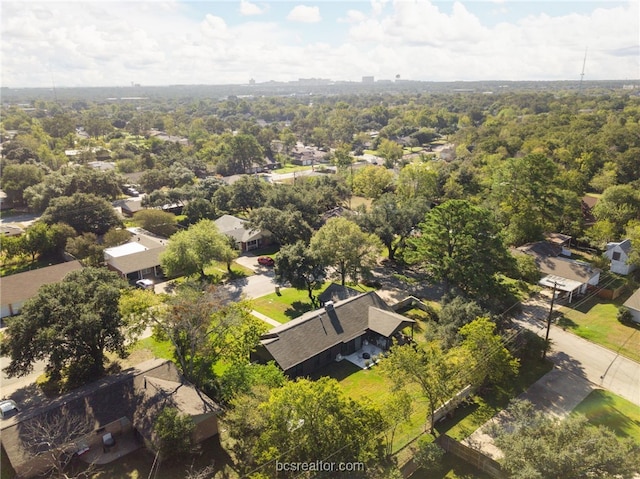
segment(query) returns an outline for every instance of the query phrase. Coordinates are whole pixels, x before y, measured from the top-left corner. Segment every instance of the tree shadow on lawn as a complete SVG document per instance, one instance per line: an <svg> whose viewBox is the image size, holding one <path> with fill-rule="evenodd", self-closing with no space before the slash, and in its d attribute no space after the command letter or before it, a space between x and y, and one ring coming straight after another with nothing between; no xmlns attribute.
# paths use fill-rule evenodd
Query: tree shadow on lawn
<svg viewBox="0 0 640 479"><path fill-rule="evenodd" d="M311 376L310 379L317 380L323 377L329 377L335 379L339 382L357 372L362 371L359 367L347 360L342 360L342 361L325 366Z"/></svg>
<svg viewBox="0 0 640 479"><path fill-rule="evenodd" d="M562 313L556 312L555 324L564 330L566 330L569 328L575 328L579 325L564 314Z"/></svg>
<svg viewBox="0 0 640 479"><path fill-rule="evenodd" d="M614 431L618 437L633 437L638 444L640 444L640 436L635 436L628 432L640 428L640 421L631 418L617 408L617 405L613 397L608 394L603 390L594 390L574 409L573 413L583 414L588 419L590 423L597 426L602 425Z"/></svg>
<svg viewBox="0 0 640 479"><path fill-rule="evenodd" d="M292 302L291 307L286 309L284 313L288 318L293 319L300 316L305 313L314 309L314 307L311 303L300 301L296 301Z"/></svg>

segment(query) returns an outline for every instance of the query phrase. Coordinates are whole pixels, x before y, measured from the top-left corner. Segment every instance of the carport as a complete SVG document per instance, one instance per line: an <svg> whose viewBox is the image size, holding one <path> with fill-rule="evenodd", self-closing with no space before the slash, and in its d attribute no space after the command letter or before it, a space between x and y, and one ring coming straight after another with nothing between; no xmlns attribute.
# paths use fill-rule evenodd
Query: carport
<svg viewBox="0 0 640 479"><path fill-rule="evenodd" d="M567 292L569 296L569 303L571 303L574 292L580 292L579 290L583 287L584 283L577 281L565 278L555 275L547 275L541 279L538 283L539 285L551 288L553 289L555 284L555 289L559 291Z"/></svg>

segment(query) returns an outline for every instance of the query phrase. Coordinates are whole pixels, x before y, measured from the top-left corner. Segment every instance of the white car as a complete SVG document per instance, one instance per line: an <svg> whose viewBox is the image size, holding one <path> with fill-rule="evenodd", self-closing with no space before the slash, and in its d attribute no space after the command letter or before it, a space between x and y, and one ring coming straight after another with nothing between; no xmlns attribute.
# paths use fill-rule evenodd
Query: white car
<svg viewBox="0 0 640 479"><path fill-rule="evenodd" d="M154 290L154 282L148 279L142 279L135 282L136 286L143 289Z"/></svg>
<svg viewBox="0 0 640 479"><path fill-rule="evenodd" d="M13 416L19 412L17 405L13 400L4 400L0 402L0 418L5 419Z"/></svg>

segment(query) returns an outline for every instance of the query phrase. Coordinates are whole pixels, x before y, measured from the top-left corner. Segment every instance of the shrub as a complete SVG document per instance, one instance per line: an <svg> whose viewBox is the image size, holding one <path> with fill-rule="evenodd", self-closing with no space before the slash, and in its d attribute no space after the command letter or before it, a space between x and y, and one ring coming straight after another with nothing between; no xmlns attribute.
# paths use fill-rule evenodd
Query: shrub
<svg viewBox="0 0 640 479"><path fill-rule="evenodd" d="M176 408L166 408L161 412L156 421L154 428L156 446L162 458L166 459L182 457L192 452L194 445L192 439L192 433L195 427L193 419L188 415L184 414L180 414Z"/></svg>
<svg viewBox="0 0 640 479"><path fill-rule="evenodd" d="M633 320L632 314L631 311L626 307L622 306L618 308L617 316L617 320L623 324L632 324Z"/></svg>

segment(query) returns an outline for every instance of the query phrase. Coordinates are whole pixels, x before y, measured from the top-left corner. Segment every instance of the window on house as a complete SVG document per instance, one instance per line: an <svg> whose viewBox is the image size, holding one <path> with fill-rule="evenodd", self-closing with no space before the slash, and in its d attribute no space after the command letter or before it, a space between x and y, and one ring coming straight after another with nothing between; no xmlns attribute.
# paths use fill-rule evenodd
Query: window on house
<svg viewBox="0 0 640 479"><path fill-rule="evenodd" d="M621 257L621 253L619 252L613 252L612 256L612 260L617 261L619 261Z"/></svg>

